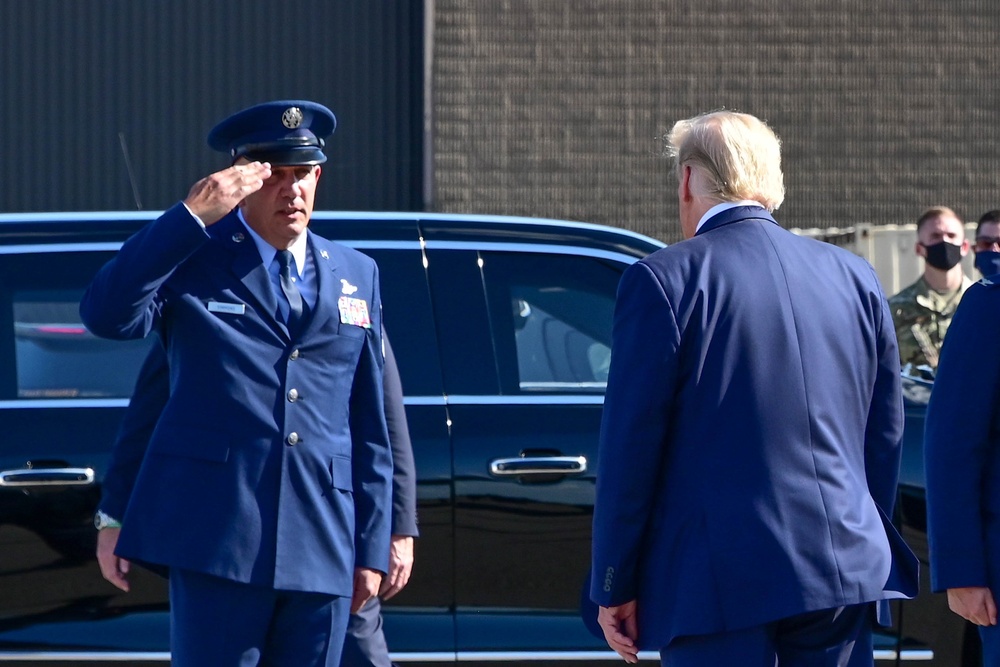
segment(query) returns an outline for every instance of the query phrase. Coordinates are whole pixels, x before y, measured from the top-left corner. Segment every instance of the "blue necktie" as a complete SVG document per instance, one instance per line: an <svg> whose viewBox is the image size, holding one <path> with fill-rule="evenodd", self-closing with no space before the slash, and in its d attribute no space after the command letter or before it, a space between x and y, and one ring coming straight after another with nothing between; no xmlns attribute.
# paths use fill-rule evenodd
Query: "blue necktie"
<svg viewBox="0 0 1000 667"><path fill-rule="evenodd" d="M279 266L279 281L281 289L285 296L289 305L289 311L287 324L290 331L295 331L302 318L303 310L303 303L301 294L292 277L291 267L293 260L292 253L288 250L279 250L276 255Z"/></svg>

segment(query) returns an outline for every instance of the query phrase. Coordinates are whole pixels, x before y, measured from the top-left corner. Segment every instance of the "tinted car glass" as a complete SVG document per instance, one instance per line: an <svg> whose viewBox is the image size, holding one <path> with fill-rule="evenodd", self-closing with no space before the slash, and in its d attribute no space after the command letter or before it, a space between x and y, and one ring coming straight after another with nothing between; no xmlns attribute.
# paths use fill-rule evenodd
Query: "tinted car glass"
<svg viewBox="0 0 1000 667"><path fill-rule="evenodd" d="M77 312L82 290L52 291L13 291L12 299L17 391L17 398L129 398L138 368L148 350L150 340L120 342L98 338L85 329Z"/></svg>
<svg viewBox="0 0 1000 667"><path fill-rule="evenodd" d="M510 296L514 314L514 333L518 370L518 385L521 390L582 390L601 391L605 389L610 361L610 347L607 341L599 340L583 331L587 312L604 310L601 297L574 290L558 288L543 288L521 285L511 285ZM550 301L555 308L543 307Z"/></svg>
<svg viewBox="0 0 1000 667"><path fill-rule="evenodd" d="M150 340L123 343L99 339L88 332L81 323L78 312L79 302L90 276L109 258L117 244L81 245L68 252L63 245L50 248L44 246L4 247L0 263L0 284L3 288L0 298L0 340L9 341L13 351L6 362L14 361L9 373L5 370L4 397L28 400L69 398L128 399Z"/></svg>
<svg viewBox="0 0 1000 667"><path fill-rule="evenodd" d="M503 388L505 392L604 393L610 361L611 332L615 295L623 264L596 257L533 252L483 252L483 272Z"/></svg>

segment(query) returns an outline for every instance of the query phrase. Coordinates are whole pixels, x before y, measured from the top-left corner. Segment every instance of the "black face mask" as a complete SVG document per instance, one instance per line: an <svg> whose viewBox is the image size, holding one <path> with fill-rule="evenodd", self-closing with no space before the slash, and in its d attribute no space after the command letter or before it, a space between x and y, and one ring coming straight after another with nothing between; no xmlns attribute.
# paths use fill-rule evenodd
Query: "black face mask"
<svg viewBox="0 0 1000 667"><path fill-rule="evenodd" d="M931 245L924 245L926 252L926 262L933 267L943 271L948 271L957 265L962 260L961 246L944 241Z"/></svg>

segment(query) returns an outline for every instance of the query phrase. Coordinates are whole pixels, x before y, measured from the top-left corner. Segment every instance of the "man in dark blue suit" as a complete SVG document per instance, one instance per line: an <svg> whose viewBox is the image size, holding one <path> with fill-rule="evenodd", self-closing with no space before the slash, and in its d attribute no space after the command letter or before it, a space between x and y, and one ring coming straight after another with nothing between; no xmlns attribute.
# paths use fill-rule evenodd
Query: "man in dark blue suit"
<svg viewBox="0 0 1000 667"><path fill-rule="evenodd" d="M198 181L185 199L131 237L95 277L80 303L82 320L95 335L118 339L141 338L155 331L166 352L170 376L169 395L121 517L98 516L99 524L122 523L115 551L122 558L170 569L172 663L176 666L258 665L338 665L349 611L360 609L378 590L388 566L392 467L382 396L381 310L377 268L370 258L308 232L326 139L336 127L333 114L320 104L294 100L259 104L227 118L209 134L209 145L230 154L234 165Z"/></svg>
<svg viewBox="0 0 1000 667"><path fill-rule="evenodd" d="M621 279L614 321L612 357L601 432L594 523L591 599L599 605L599 621L609 643L627 662L636 662L639 648L659 650L664 665L733 667L873 664L870 615L877 601L916 594L916 561L889 522L896 490L903 418L896 339L886 300L872 267L847 251L784 231L770 215L784 198L779 141L769 127L751 115L717 111L677 123L670 136L679 183L680 222L687 240L659 251L630 267Z"/></svg>
<svg viewBox="0 0 1000 667"><path fill-rule="evenodd" d="M378 594L350 616L340 666L345 667L388 667L392 666L382 624L381 600L392 598L407 585L412 571L414 538L419 534L416 515L416 469L405 415L404 398L397 364L388 338L383 331L384 356L384 401L393 465L392 500L392 535L389 568ZM102 496L98 512L105 517L124 516L139 470L145 459L149 441L169 397L169 369L162 345L155 344L143 363L102 483ZM107 580L123 591L129 591L128 573L132 564L115 554L120 526L102 525L98 537L97 556L102 573Z"/></svg>
<svg viewBox="0 0 1000 667"><path fill-rule="evenodd" d="M946 591L951 610L978 626L982 641L984 666L1000 667L1000 640L996 596L1000 580L1000 424L1000 355L996 348L996 334L1000 329L1000 275L992 274L970 287L959 305L943 345L940 362L928 406L925 427L925 464L931 579L933 591Z"/></svg>

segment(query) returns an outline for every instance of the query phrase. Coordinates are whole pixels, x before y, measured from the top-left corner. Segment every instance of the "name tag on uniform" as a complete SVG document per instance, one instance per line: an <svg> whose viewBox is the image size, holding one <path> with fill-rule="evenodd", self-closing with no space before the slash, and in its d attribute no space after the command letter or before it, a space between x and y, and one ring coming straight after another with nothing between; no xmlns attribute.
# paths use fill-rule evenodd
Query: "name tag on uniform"
<svg viewBox="0 0 1000 667"><path fill-rule="evenodd" d="M209 301L207 304L208 311L211 312L241 315L245 313L246 304L238 303L228 303L213 301Z"/></svg>
<svg viewBox="0 0 1000 667"><path fill-rule="evenodd" d="M367 304L365 300L346 296L341 296L338 301L341 323L367 328L371 328L371 322Z"/></svg>

